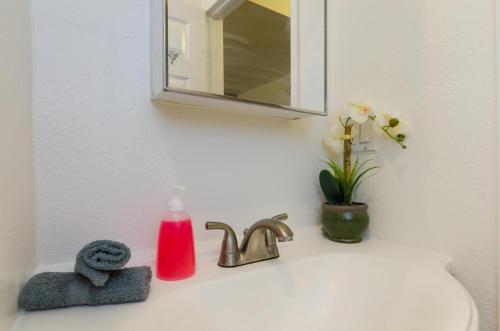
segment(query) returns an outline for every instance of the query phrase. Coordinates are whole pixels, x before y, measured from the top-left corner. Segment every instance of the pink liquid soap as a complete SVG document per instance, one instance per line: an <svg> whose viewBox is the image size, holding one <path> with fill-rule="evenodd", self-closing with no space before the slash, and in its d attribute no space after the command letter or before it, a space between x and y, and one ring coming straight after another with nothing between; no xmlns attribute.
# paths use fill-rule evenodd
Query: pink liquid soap
<svg viewBox="0 0 500 331"><path fill-rule="evenodd" d="M192 276L195 272L195 255L192 225L190 217L184 209L184 206L180 197L184 193L185 188L178 186L174 187L173 196L169 203L169 210L161 222L159 231L157 253L157 262L156 275L158 279L171 281L184 279Z"/></svg>
<svg viewBox="0 0 500 331"><path fill-rule="evenodd" d="M195 256L192 225L190 218L178 221L165 220L161 222L159 234L157 257L157 266L156 273L158 279L165 280L181 280L192 276L195 272Z"/></svg>

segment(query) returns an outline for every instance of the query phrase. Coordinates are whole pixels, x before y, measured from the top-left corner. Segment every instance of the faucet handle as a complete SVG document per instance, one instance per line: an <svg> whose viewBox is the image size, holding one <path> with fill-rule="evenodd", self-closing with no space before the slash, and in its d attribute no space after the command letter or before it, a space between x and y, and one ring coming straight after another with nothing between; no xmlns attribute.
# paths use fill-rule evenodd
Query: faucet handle
<svg viewBox="0 0 500 331"><path fill-rule="evenodd" d="M284 213L277 215L272 217L271 219L276 220L274 221L279 221L284 222L282 221L288 220L288 214Z"/></svg>
<svg viewBox="0 0 500 331"><path fill-rule="evenodd" d="M224 223L220 222L206 222L205 227L208 230L224 230L224 236L222 245L222 249L221 253L228 254L234 254L238 253L238 248L237 239L233 229L228 225Z"/></svg>
<svg viewBox="0 0 500 331"><path fill-rule="evenodd" d="M219 265L221 266L228 267L235 266L239 258L239 252L237 239L233 229L228 225L224 223L220 222L206 222L205 227L208 230L224 230L224 237L222 242L219 260Z"/></svg>
<svg viewBox="0 0 500 331"><path fill-rule="evenodd" d="M220 222L206 222L205 224L205 228L208 230L214 230L219 229L221 230L232 231L232 228L227 224Z"/></svg>

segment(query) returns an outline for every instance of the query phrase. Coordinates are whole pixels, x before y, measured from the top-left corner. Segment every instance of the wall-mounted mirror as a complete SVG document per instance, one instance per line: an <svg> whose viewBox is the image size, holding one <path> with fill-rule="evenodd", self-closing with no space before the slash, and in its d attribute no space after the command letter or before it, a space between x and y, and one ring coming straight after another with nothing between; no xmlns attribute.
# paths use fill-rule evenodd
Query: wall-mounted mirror
<svg viewBox="0 0 500 331"><path fill-rule="evenodd" d="M326 37L326 0L152 0L152 57L153 93L155 98L167 101L226 108L258 110L262 113L267 111L284 114L288 117L302 117L309 114L326 115Z"/></svg>

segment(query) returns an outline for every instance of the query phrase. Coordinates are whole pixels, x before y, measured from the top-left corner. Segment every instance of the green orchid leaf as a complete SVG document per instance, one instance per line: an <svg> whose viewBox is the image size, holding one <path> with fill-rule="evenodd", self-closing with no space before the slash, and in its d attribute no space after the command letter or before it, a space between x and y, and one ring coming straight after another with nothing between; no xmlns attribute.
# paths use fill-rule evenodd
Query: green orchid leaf
<svg viewBox="0 0 500 331"><path fill-rule="evenodd" d="M330 204L336 204L340 203L342 199L339 187L336 178L332 175L330 171L326 170L322 170L320 173L319 178L321 188L325 197Z"/></svg>
<svg viewBox="0 0 500 331"><path fill-rule="evenodd" d="M372 159L361 162L357 158L353 164L349 175L347 175L343 166L333 161L323 161L329 168L329 170L325 169L320 174L320 184L327 200L331 203L352 204L353 196L356 191L363 182L370 177L372 172L380 166L367 167L367 165Z"/></svg>

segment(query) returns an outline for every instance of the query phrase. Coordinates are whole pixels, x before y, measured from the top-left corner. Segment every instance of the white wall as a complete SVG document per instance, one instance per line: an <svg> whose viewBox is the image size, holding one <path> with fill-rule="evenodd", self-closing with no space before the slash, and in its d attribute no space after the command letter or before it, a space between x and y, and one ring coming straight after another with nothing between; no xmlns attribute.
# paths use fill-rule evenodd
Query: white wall
<svg viewBox="0 0 500 331"><path fill-rule="evenodd" d="M179 183L189 187L186 203L193 217L196 237L199 241L219 238L220 234L207 232L202 228L205 220L224 220L234 225L238 232L256 219L285 211L290 214L290 222L295 228L316 222L320 198L316 184L316 177L322 158L320 139L326 119L318 118L295 121L242 117L152 105L149 100L148 7L144 0L123 0L72 2L60 0L34 0L34 118L38 205L39 260L44 264L70 259L82 245L91 240L107 237L127 242L135 249L154 248L158 222L165 209L170 185ZM493 331L495 324L495 165L493 1L444 0L440 1L339 0L329 2L330 90L330 113L358 87L368 87L383 101L400 106L416 128L408 151L403 152L389 144L381 144L378 160L384 167L362 194L370 205L372 218L371 235L449 254L456 260L457 276L471 292L480 307L483 331Z"/></svg>
<svg viewBox="0 0 500 331"><path fill-rule="evenodd" d="M17 298L20 287L33 270L35 262L35 212L32 128L31 101L31 43L30 0L25 0L0 1L0 193L0 330L8 330L15 318L17 309Z"/></svg>
<svg viewBox="0 0 500 331"><path fill-rule="evenodd" d="M313 223L321 200L315 182L317 170L321 165L321 147L312 124L322 119L307 119L302 121L234 116L153 105L149 98L149 40L148 7L143 0L128 0L69 2L61 0L33 1L34 21L34 120L36 171L37 175L39 255L41 263L57 262L70 257L85 243L98 238L109 237L124 241L137 249L154 247L158 224L167 207L167 199L172 185L178 183L187 186L186 204L194 220L195 234L198 240L219 239L220 233L204 231L204 221L221 220L234 224L239 233L254 220L287 211L294 226Z"/></svg>
<svg viewBox="0 0 500 331"><path fill-rule="evenodd" d="M408 143L409 151L399 152L398 147L379 143L378 161L384 167L364 191L363 197L369 202L372 219L371 235L448 254L455 259L457 278L464 283L478 304L481 316L481 330L496 331L496 255L496 176L494 44L494 1L441 0L407 1L385 0L343 0L332 2L330 21L334 21L329 40L333 48L331 58L333 62L331 85L339 96L348 96L351 91L361 86L368 88L384 103L399 106L414 125L414 134Z"/></svg>

